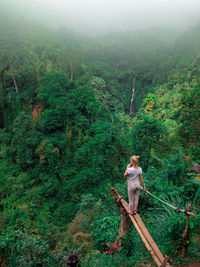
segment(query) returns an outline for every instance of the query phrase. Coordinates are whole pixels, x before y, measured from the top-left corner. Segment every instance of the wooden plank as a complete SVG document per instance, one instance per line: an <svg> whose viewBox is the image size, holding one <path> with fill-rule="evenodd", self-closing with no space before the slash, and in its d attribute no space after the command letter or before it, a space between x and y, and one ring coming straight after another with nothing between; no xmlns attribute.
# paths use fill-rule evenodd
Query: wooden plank
<svg viewBox="0 0 200 267"><path fill-rule="evenodd" d="M149 243L150 241L151 245L155 252L158 257L163 264L165 258L161 252L157 245L151 236L143 222L140 217L138 213L137 214L133 216L136 220L141 229L148 241ZM165 267L170 267L170 264L168 263L166 263Z"/></svg>
<svg viewBox="0 0 200 267"><path fill-rule="evenodd" d="M141 219L139 215L140 214L137 214L133 216L129 214L129 216L137 231L146 247L148 249L152 256L156 264L160 267L171 267L171 265L167 262L168 263L163 262L166 260L165 259L163 255L154 241L148 231ZM123 198L123 197L118 194L117 190L113 187L111 189L112 193L113 191L115 201L118 203L121 203L122 207L126 210L130 209L128 204Z"/></svg>
<svg viewBox="0 0 200 267"><path fill-rule="evenodd" d="M139 225L143 233L148 240L151 244L151 245L153 248L156 254L162 263L164 261L164 257L157 245L149 233L147 229L141 219L139 215L140 214L136 214L134 217Z"/></svg>
<svg viewBox="0 0 200 267"><path fill-rule="evenodd" d="M136 229L140 236L146 247L150 252L156 264L160 267L164 261L164 257L153 239L146 228L144 224L139 216L139 214L133 215L135 216L129 215L129 216ZM128 210L129 208L129 206L127 202L122 198L120 200L125 209ZM166 263L165 267L170 267L170 263Z"/></svg>
<svg viewBox="0 0 200 267"><path fill-rule="evenodd" d="M153 258L156 264L160 267L162 264L162 263L151 246L151 245L146 238L142 232L139 226L133 216L129 215L129 216L137 231L141 238L147 249L151 254L151 255Z"/></svg>
<svg viewBox="0 0 200 267"><path fill-rule="evenodd" d="M147 249L151 254L156 264L160 267L162 265L163 261L162 262L156 254L154 250L151 245L151 241L150 243L145 236L140 228L140 227L134 217L135 216L133 216L129 214L129 216L137 231L141 238ZM126 210L129 209L129 206L125 200L121 199L121 202L124 207ZM164 261L164 256L163 259Z"/></svg>

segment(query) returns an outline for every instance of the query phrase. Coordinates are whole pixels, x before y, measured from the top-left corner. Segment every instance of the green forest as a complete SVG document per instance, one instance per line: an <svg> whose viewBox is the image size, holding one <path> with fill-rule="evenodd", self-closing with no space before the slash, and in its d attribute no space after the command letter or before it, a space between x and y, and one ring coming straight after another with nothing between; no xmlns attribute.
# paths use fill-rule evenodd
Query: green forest
<svg viewBox="0 0 200 267"><path fill-rule="evenodd" d="M146 188L157 197L177 207L187 210L188 203L192 204L191 211L197 215L190 218L190 228L186 243L186 255L182 256L183 237L186 221L186 215L174 211L141 191L138 212L151 235L163 254L171 257L171 266L188 266L192 262L200 263L200 61L200 23L180 34L154 27L137 31L115 32L95 37L88 37L63 27L57 30L20 18L1 13L0 18L0 260L1 266L84 266L156 266L150 254L132 224L128 233L121 237L119 251L114 254L108 252L107 243L116 243L120 221L120 215L110 189L113 185L127 201L127 179L123 175L131 155L140 155L140 165L143 170L143 177ZM133 80L135 79L134 112L130 113Z"/></svg>

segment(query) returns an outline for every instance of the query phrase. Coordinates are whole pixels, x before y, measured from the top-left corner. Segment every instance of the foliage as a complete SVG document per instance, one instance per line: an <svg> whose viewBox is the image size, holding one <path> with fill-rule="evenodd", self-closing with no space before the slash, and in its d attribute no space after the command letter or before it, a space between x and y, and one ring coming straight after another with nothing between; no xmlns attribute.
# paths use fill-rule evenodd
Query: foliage
<svg viewBox="0 0 200 267"><path fill-rule="evenodd" d="M151 152L154 149L158 148L159 141L163 133L163 128L162 122L156 119L149 117L145 116L142 118L143 119L138 121L137 125L133 125L133 142L134 154L139 155L140 155L143 161L143 167L145 171L148 169Z"/></svg>
<svg viewBox="0 0 200 267"><path fill-rule="evenodd" d="M16 119L13 124L13 130L12 132L13 136L9 153L10 155L21 168L24 169L30 168L32 166L37 162L37 159L35 155L35 150L41 137L40 133L32 122L32 118L29 115L22 112L19 115Z"/></svg>
<svg viewBox="0 0 200 267"><path fill-rule="evenodd" d="M198 176L192 172L193 163L200 164L200 128L199 123L200 89L199 26L194 27L177 38L172 32L155 29L143 30L136 32L111 33L107 35L88 39L65 29L54 31L2 13L0 19L1 44L0 49L0 231L0 254L1 264L12 266L62 266L73 264L74 258L80 263L80 259L77 255L82 254L81 262L83 266L98 264L100 266L149 265L151 258L133 227L128 234L121 238L121 251L113 257L102 253L107 250L106 243L116 243L120 217L109 192L110 185L114 185L122 196L127 197L126 186L122 176L132 154L140 155L140 162L146 187L160 198L179 207L186 208L186 203L191 202L193 210L197 215L200 211L199 202L200 198ZM163 253L169 255L182 265L180 254L185 217L161 206L156 201L141 193L139 211L148 229ZM195 219L191 219L190 227L188 255L198 260L199 248L198 242L199 228L199 215ZM135 80L135 94L136 114L132 117L128 115L134 76Z"/></svg>
<svg viewBox="0 0 200 267"><path fill-rule="evenodd" d="M106 247L106 243L113 240L116 240L118 230L119 222L119 218L117 221L115 217L111 215L107 215L107 217L104 213L104 217L100 218L96 218L95 222L92 227L92 230L91 239L94 240L94 244L97 249L101 251L105 251Z"/></svg>

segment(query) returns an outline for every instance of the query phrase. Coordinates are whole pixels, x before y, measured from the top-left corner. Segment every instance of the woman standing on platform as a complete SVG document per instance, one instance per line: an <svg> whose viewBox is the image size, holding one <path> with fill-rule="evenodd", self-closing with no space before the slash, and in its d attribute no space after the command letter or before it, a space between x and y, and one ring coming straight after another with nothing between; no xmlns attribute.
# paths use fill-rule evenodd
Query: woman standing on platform
<svg viewBox="0 0 200 267"><path fill-rule="evenodd" d="M128 188L129 206L129 210L127 210L127 213L134 215L136 214L139 198L140 188L139 178L144 190L147 190L144 185L144 183L142 175L142 171L141 166L140 168L138 164L139 162L139 156L137 156L133 155L130 159L130 162L132 162L128 164L124 174L124 177L128 177Z"/></svg>

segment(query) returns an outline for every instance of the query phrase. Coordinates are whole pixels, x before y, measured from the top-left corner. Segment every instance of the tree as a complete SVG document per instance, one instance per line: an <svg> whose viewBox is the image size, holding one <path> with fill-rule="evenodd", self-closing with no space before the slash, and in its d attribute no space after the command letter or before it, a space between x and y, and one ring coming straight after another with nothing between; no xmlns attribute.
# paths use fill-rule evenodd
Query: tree
<svg viewBox="0 0 200 267"><path fill-rule="evenodd" d="M180 111L180 118L179 116L180 123L179 132L181 139L182 144L185 145L196 146L199 144L200 140L200 120L199 122L200 114L200 93L199 86L195 80L194 83L194 87L189 91L184 92L181 102L182 106L182 108Z"/></svg>
<svg viewBox="0 0 200 267"><path fill-rule="evenodd" d="M18 116L15 121L13 127L13 137L11 143L10 154L11 156L20 167L25 170L26 169L32 167L37 161L37 156L35 155L35 151L40 141L41 135L41 134L36 128L32 121L32 117L23 112L18 115Z"/></svg>
<svg viewBox="0 0 200 267"><path fill-rule="evenodd" d="M157 119L145 116L137 123L137 124L133 126L133 153L136 155L140 155L142 159L142 165L145 171L148 169L150 157L152 149L156 147L162 135L164 129L162 123Z"/></svg>

